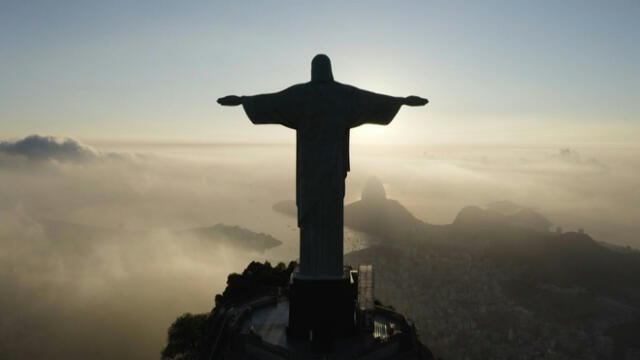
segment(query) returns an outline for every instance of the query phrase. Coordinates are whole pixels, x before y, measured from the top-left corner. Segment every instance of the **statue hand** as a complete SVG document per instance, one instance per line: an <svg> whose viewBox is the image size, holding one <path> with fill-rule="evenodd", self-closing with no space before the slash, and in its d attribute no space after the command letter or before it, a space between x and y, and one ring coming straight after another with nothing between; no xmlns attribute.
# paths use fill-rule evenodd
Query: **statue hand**
<svg viewBox="0 0 640 360"><path fill-rule="evenodd" d="M427 99L416 96L409 96L405 98L404 99L404 105L411 106L422 106L427 105L428 101Z"/></svg>
<svg viewBox="0 0 640 360"><path fill-rule="evenodd" d="M231 96L228 96L217 99L217 101L220 105L227 106L234 106L241 105L242 103L242 98L238 96L233 95L229 95Z"/></svg>

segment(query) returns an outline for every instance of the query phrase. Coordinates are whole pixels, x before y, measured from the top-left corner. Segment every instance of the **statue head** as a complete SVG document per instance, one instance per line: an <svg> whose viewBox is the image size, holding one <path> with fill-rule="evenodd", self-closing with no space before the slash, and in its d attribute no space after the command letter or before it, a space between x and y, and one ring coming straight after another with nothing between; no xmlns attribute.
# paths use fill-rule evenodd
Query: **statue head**
<svg viewBox="0 0 640 360"><path fill-rule="evenodd" d="M324 54L319 54L314 57L312 61L311 72L311 82L334 82L331 66L331 62L328 56Z"/></svg>

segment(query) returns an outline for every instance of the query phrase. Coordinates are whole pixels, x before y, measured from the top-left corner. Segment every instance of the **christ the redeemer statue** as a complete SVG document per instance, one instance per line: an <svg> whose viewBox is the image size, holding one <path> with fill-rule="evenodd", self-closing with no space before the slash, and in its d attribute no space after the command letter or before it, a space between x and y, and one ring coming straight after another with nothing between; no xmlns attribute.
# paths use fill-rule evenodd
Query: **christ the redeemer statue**
<svg viewBox="0 0 640 360"><path fill-rule="evenodd" d="M279 124L295 130L297 134L296 201L298 212L298 226L300 230L300 266L297 278L313 280L343 278L343 200L345 192L345 179L349 169L349 130L366 123L386 125L390 123L402 105L421 106L427 104L428 100L417 96L397 97L378 94L334 81L329 57L321 54L312 59L311 82L295 85L277 93L248 96L228 96L218 99L219 104L227 106L242 105L249 119L255 124Z"/></svg>

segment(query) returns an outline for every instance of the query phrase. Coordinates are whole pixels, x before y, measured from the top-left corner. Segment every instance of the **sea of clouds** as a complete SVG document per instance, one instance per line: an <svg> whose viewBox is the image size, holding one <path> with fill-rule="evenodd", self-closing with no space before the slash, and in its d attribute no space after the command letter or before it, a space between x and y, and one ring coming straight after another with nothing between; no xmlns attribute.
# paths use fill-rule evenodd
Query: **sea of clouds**
<svg viewBox="0 0 640 360"><path fill-rule="evenodd" d="M11 359L36 358L63 359L73 358L122 359L157 358L165 340L167 327L180 313L210 311L215 293L222 292L228 272L241 271L250 260L288 261L298 257L296 219L271 211L273 203L294 198L295 150L294 145L146 144L100 144L91 146L70 138L33 135L22 139L0 141L0 289L0 353ZM347 180L346 203L359 199L361 189L371 175L384 181L388 196L399 200L418 218L433 224L449 224L462 207L506 200L538 210L556 225L572 230L583 228L598 240L639 247L640 160L638 148L605 146L553 147L442 145L438 146L353 146L352 151L352 171ZM209 226L219 223L238 225L257 232L268 232L284 244L263 254L216 243L174 238L170 230Z"/></svg>

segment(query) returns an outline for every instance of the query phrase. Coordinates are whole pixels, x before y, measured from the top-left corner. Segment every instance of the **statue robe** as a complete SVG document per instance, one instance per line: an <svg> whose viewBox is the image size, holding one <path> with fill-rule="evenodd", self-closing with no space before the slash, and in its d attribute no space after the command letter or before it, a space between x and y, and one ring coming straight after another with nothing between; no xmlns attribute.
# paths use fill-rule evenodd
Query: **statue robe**
<svg viewBox="0 0 640 360"><path fill-rule="evenodd" d="M387 125L394 117L402 104L398 98L374 93L332 81L328 82L312 82L296 85L277 93L243 97L243 107L250 120L255 124L279 124L297 131L296 189L296 202L298 210L298 226L300 230L300 271L296 276L309 279L334 279L343 277L343 201L345 190L345 179L349 169L349 132L351 128L367 123Z"/></svg>

